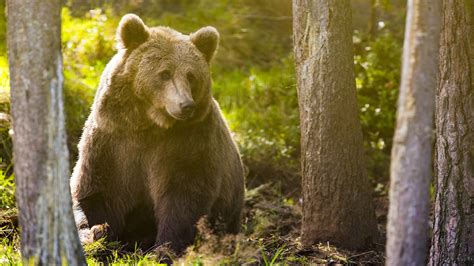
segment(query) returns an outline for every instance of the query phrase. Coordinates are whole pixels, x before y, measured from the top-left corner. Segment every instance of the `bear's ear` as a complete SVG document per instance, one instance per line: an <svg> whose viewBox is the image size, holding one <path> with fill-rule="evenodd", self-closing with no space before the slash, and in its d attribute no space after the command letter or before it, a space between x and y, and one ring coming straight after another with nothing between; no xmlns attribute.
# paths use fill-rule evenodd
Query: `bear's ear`
<svg viewBox="0 0 474 266"><path fill-rule="evenodd" d="M133 14L128 14L123 16L119 24L117 31L117 39L119 48L123 48L131 50L137 47L148 39L149 35L148 27L144 23L137 15Z"/></svg>
<svg viewBox="0 0 474 266"><path fill-rule="evenodd" d="M190 40L205 57L208 62L210 62L218 46L219 40L219 33L214 27L208 26L203 28L202 28L195 32L190 35Z"/></svg>

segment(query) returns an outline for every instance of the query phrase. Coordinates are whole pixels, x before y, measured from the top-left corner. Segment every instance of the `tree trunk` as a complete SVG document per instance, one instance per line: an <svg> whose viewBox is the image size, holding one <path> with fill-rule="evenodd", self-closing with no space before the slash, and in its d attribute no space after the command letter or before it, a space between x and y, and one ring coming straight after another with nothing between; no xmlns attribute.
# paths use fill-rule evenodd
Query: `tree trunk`
<svg viewBox="0 0 474 266"><path fill-rule="evenodd" d="M14 134L13 141L14 146L16 195L21 231L21 252L25 264L60 265L66 263L70 265L84 265L85 261L74 222L69 184L69 171L64 122L62 90L63 82L60 35L60 0L9 0L7 4L8 24L8 42L11 94L11 104Z"/></svg>
<svg viewBox="0 0 474 266"><path fill-rule="evenodd" d="M472 1L445 0L443 10L443 27L441 36L440 59L440 80L436 100L436 144L435 161L436 191L433 233L430 261L429 265L474 265L474 77L474 34L473 30L474 17L472 7Z"/></svg>
<svg viewBox="0 0 474 266"><path fill-rule="evenodd" d="M293 5L294 48L296 60L298 93L301 125L301 153L303 184L303 204L302 243L307 246L320 242L328 241L341 247L352 249L362 249L371 244L378 234L371 195L371 189L364 166L364 158L361 127L358 118L354 73L351 16L350 4L349 0L294 0Z"/></svg>
<svg viewBox="0 0 474 266"><path fill-rule="evenodd" d="M371 40L375 39L377 30L377 25L378 27L377 20L377 6L378 8L377 0L371 0L370 3L370 11L368 27L368 32L369 40Z"/></svg>
<svg viewBox="0 0 474 266"><path fill-rule="evenodd" d="M438 60L441 5L440 0L427 1L412 0L408 2L408 13L406 24L402 71L402 77L397 115L397 123L392 150L391 167L390 203L387 230L387 265L422 265L426 263L429 233L429 186L432 174L433 121Z"/></svg>

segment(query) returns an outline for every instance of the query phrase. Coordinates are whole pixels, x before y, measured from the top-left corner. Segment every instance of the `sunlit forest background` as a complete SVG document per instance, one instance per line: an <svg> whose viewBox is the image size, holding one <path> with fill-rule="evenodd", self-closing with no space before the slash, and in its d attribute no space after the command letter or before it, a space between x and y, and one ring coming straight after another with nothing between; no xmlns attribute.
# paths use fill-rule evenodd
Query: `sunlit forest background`
<svg viewBox="0 0 474 266"><path fill-rule="evenodd" d="M247 188L251 190L265 184L271 184L283 205L298 205L300 189L299 160L299 117L293 52L291 0L241 0L237 1L221 0L127 0L113 1L101 0L81 1L67 0L62 11L62 42L65 82L64 87L68 142L72 166L77 158L77 143L91 106L102 71L115 52L115 30L122 15L135 12L150 26L161 25L171 27L183 33L190 33L206 25L213 25L219 30L221 37L220 47L212 64L213 92L223 111L241 151L247 171ZM372 182L376 199L386 202L390 153L394 129L396 102L399 87L401 55L405 14L405 0L352 0L354 33L353 38L355 56L354 61L360 120L362 124L369 176ZM14 209L14 194L12 150L7 116L9 112L9 83L6 42L5 0L0 0L0 206L0 210L7 211ZM386 204L377 214L381 228L385 225ZM259 226L255 221L252 231Z"/></svg>

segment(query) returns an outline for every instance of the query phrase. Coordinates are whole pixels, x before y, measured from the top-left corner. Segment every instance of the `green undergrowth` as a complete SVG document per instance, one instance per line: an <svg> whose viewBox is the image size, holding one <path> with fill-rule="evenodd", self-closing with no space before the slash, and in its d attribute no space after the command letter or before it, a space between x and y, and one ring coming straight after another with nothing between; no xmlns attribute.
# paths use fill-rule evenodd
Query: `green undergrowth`
<svg viewBox="0 0 474 266"><path fill-rule="evenodd" d="M0 265L15 265L19 264L21 258L19 249L20 249L18 224L17 211L15 208L6 208L4 206L0 208ZM5 197L6 199L8 203L14 197L6 197L4 195L2 197L2 204L4 203ZM0 186L4 186L1 183Z"/></svg>
<svg viewBox="0 0 474 266"><path fill-rule="evenodd" d="M299 154L299 117L294 72L294 63L293 58L289 56L273 66L265 69L255 67L247 71L238 70L229 72L214 71L214 94L220 105L234 135L244 159L258 161L270 160L276 164L281 163L289 167L297 167Z"/></svg>
<svg viewBox="0 0 474 266"><path fill-rule="evenodd" d="M15 208L15 187L13 175L7 175L4 171L0 169L0 211L5 211L10 210Z"/></svg>

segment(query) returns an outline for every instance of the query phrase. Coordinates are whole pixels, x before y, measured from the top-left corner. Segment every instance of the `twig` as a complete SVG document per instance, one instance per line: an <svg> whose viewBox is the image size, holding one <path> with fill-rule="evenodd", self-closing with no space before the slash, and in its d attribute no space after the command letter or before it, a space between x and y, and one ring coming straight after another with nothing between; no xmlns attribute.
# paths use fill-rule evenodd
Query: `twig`
<svg viewBox="0 0 474 266"><path fill-rule="evenodd" d="M367 252L366 252L358 254L351 256L347 257L350 259L353 258L358 257L372 253L377 253L374 251L369 251Z"/></svg>

